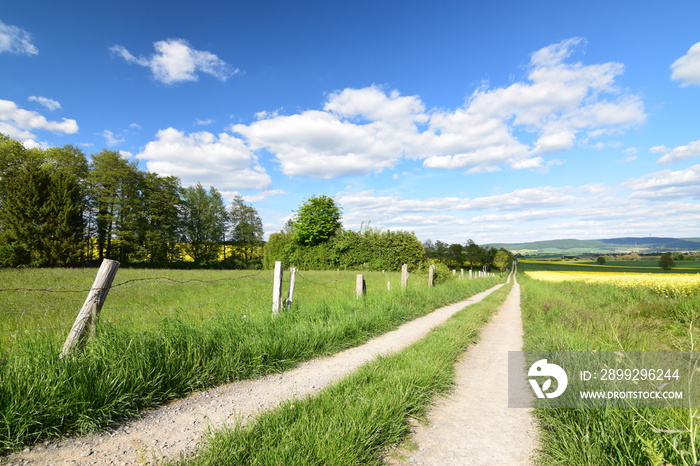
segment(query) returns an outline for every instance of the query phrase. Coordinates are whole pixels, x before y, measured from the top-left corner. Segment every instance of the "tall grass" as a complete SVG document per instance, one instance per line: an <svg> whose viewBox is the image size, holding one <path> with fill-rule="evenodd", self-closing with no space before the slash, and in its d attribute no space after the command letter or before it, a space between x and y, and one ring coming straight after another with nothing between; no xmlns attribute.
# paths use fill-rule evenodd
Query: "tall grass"
<svg viewBox="0 0 700 466"><path fill-rule="evenodd" d="M306 359L335 352L364 341L445 304L463 299L496 284L501 279L451 280L432 289L417 283L405 290L386 291L386 283L360 300L354 297L354 273L344 273L342 282L331 282L318 276L316 282L303 285L297 281L298 297L291 309L275 317L271 315L271 286L264 286L264 298L257 297L255 288L217 303L206 311L207 319L195 314L196 305L181 314L175 310L146 325L128 325L106 307L97 337L73 358L58 359L62 339L46 332L30 333L15 344L0 347L0 451L7 451L57 436L79 434L105 427L116 421L206 387L287 369ZM210 288L200 287L200 295L187 297L195 302L211 300ZM161 300L162 291L144 299ZM178 306L171 295L167 305ZM385 275L375 279L384 283ZM307 280L315 276L306 272Z"/></svg>
<svg viewBox="0 0 700 466"><path fill-rule="evenodd" d="M686 298L667 298L642 288L623 289L610 285L564 282L556 283L536 281L522 274L518 277L522 287L522 302L525 336L524 349L530 351L544 350L667 351L694 351L698 335L697 325L700 314L700 297ZM697 444L698 412L695 407L683 409L535 409L541 430L541 465L695 465L700 454Z"/></svg>
<svg viewBox="0 0 700 466"><path fill-rule="evenodd" d="M338 465L383 464L382 457L390 451L391 447L405 441L411 430L411 419L425 420L427 408L437 394L447 392L454 382L454 363L467 347L478 339L479 330L506 296L511 286L504 286L479 303L475 304L456 314L447 322L432 331L423 339L397 354L378 358L337 384L310 398L286 402L282 407L263 414L249 425L223 429L210 434L207 444L193 457L181 459L179 464L214 465L228 464L245 465Z"/></svg>

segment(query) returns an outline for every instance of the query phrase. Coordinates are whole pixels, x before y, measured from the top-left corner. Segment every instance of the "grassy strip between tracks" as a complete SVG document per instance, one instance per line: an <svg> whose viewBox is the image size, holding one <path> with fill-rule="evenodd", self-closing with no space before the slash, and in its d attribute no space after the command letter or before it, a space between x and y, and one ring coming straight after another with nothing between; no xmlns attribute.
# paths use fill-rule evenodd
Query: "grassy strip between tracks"
<svg viewBox="0 0 700 466"><path fill-rule="evenodd" d="M117 421L207 387L288 369L305 360L354 346L443 305L459 301L502 282L503 278L481 278L477 280L451 279L433 288L426 287L371 294L362 299L340 297L308 303L296 302L290 310L273 317L267 304L264 309L248 309L247 316L223 309L205 322L197 323L171 315L148 330L106 324L101 326L97 336L76 356L59 360L60 340L40 334L19 344L0 351L0 452L5 452L48 439L81 434L108 426Z"/></svg>
<svg viewBox="0 0 700 466"><path fill-rule="evenodd" d="M642 287L623 288L612 285L575 282L540 282L520 273L521 295L526 351L698 351L693 341L699 341L698 324L700 320L700 296L680 297L667 297ZM610 466L627 465L641 466L682 465L697 465L700 457L700 411L696 406L680 409L554 409L536 408L535 413L540 427L541 447L538 464L575 466L580 465Z"/></svg>
<svg viewBox="0 0 700 466"><path fill-rule="evenodd" d="M433 330L423 339L398 353L378 358L339 383L310 398L286 402L282 407L262 415L250 425L220 430L211 433L206 444L194 457L183 459L177 464L209 465L230 464L253 465L339 465L382 464L382 455L387 453L391 447L406 440L410 433L410 418L424 420L427 408L436 395L450 390L454 380L454 363L467 347L478 340L480 329L504 300L512 285L505 285L479 303L470 306L453 316L449 321Z"/></svg>

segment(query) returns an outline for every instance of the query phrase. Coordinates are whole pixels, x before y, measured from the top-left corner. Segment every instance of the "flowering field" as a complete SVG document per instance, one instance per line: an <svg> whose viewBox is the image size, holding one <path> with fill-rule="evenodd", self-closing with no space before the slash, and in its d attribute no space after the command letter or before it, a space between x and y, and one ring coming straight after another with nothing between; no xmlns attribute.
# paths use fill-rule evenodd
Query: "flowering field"
<svg viewBox="0 0 700 466"><path fill-rule="evenodd" d="M588 283L604 283L626 288L635 287L646 287L660 294L670 297L680 297L700 294L700 274L638 273L604 272L558 271L525 271L527 275L533 279L547 281L580 281Z"/></svg>

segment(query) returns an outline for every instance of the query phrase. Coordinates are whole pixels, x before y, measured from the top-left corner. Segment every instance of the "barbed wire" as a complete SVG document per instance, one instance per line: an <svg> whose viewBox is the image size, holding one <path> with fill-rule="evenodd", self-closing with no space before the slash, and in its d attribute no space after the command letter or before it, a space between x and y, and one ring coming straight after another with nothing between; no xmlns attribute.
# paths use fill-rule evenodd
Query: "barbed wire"
<svg viewBox="0 0 700 466"><path fill-rule="evenodd" d="M255 277L265 272L265 270L251 274L238 277L229 277L213 280L203 280L199 279L183 280L179 280L168 277L160 277L138 278L125 281L111 286L110 289L121 288L144 285L151 283L175 283L179 284L190 283L196 283L213 284L225 281L233 281ZM73 293L86 292L91 290L100 288L87 287L82 285L65 285L61 286L42 288L28 288L24 287L0 289L0 292L43 292L66 293ZM77 288L72 290L66 288ZM125 286L130 283L133 285Z"/></svg>
<svg viewBox="0 0 700 466"><path fill-rule="evenodd" d="M297 272L297 276L303 280L313 284L320 285L322 285L330 283L335 283L343 281L347 281L338 279L325 281L317 281L306 277L298 271Z"/></svg>

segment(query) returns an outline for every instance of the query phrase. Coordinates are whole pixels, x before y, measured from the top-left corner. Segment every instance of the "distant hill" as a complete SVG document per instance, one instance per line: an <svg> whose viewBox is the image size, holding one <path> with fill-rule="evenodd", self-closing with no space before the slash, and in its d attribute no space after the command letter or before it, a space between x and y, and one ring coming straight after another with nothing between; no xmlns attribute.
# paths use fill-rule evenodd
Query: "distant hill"
<svg viewBox="0 0 700 466"><path fill-rule="evenodd" d="M516 252L536 254L561 254L566 255L570 254L599 253L603 254L607 253L626 252L632 251L642 253L691 250L695 251L700 250L700 238L686 238L682 239L661 237L624 237L594 240L565 239L519 243L492 243L484 246L499 248L504 248Z"/></svg>

